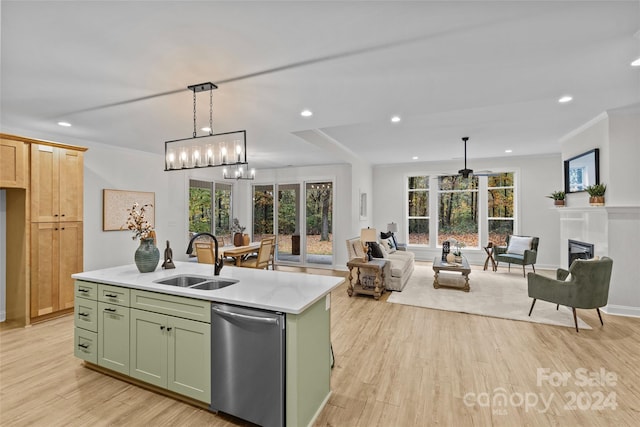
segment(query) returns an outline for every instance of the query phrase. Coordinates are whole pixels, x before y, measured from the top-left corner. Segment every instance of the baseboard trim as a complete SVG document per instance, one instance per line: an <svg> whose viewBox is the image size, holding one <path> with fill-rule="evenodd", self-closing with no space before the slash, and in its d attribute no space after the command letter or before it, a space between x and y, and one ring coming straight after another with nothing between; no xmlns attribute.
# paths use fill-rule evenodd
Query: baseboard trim
<svg viewBox="0 0 640 427"><path fill-rule="evenodd" d="M607 314L619 316L640 318L640 307L625 306L609 304L601 309Z"/></svg>
<svg viewBox="0 0 640 427"><path fill-rule="evenodd" d="M318 408L316 412L313 416L308 424L308 427L312 427L315 422L320 415L332 394L332 393L331 389L321 404Z"/></svg>

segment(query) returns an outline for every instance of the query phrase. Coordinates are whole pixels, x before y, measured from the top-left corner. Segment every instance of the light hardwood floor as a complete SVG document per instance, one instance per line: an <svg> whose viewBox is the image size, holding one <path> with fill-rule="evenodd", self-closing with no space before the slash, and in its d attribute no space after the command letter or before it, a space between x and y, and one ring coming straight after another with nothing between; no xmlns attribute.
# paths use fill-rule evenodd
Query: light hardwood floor
<svg viewBox="0 0 640 427"><path fill-rule="evenodd" d="M332 341L336 362L332 375L332 396L316 422L316 426L596 426L639 426L640 420L640 319L603 315L605 326L600 326L595 310L579 310L578 314L594 329L576 333L574 329L412 307L387 303L388 292L379 302L367 296L349 297L344 284L332 293ZM229 426L244 425L240 420L214 414L85 368L73 355L73 317L68 316L26 328L0 332L0 426ZM591 373L601 371L616 375L616 382L603 386L580 385L579 368ZM570 374L566 385L555 386L545 380L538 384L537 370L546 367L554 375ZM497 397L504 392L509 400L504 406L485 407L485 399ZM593 407L601 397L615 396L615 410L603 399L604 409ZM537 406L526 408L521 399L534 403L538 399ZM540 398L552 401L546 410ZM577 407L572 410L564 407L573 403Z"/></svg>

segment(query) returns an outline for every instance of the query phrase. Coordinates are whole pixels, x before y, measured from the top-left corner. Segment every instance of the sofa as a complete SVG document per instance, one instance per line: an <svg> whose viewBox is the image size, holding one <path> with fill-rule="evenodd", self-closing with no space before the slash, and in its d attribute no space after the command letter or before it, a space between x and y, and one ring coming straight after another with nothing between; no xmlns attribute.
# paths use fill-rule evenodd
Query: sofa
<svg viewBox="0 0 640 427"><path fill-rule="evenodd" d="M384 271L384 286L386 290L395 291L402 291L414 270L415 258L414 253L402 250L394 250L390 248L386 239L378 243L384 250L382 258L386 258L389 262L385 266ZM363 258L365 254L359 236L346 241L348 252L349 260L355 258ZM357 276L354 271L354 281Z"/></svg>

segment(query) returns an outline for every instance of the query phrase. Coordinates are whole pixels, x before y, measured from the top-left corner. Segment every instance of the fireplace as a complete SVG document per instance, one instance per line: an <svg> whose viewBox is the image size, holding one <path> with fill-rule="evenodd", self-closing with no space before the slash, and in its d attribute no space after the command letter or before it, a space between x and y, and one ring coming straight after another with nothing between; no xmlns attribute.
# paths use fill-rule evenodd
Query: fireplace
<svg viewBox="0 0 640 427"><path fill-rule="evenodd" d="M575 259L590 259L594 257L594 245L589 243L568 239L568 262L569 268Z"/></svg>

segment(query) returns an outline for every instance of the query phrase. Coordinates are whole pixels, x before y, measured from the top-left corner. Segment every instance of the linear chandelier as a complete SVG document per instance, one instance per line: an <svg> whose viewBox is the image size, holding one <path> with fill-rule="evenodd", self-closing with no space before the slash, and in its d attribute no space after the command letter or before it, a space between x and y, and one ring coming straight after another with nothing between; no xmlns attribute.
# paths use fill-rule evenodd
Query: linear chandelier
<svg viewBox="0 0 640 427"><path fill-rule="evenodd" d="M193 93L193 133L191 138L165 141L165 171L192 169L210 167L221 167L235 166L237 171L243 165L247 165L246 138L246 130L214 134L213 121L213 90L218 87L210 82L187 86ZM197 136L196 126L196 93L209 90L209 135ZM251 176L255 176L254 170Z"/></svg>
<svg viewBox="0 0 640 427"><path fill-rule="evenodd" d="M248 168L246 169L241 165L237 165L235 168L234 174L230 175L227 168L223 168L223 178L231 180L255 180L255 169L248 170Z"/></svg>

